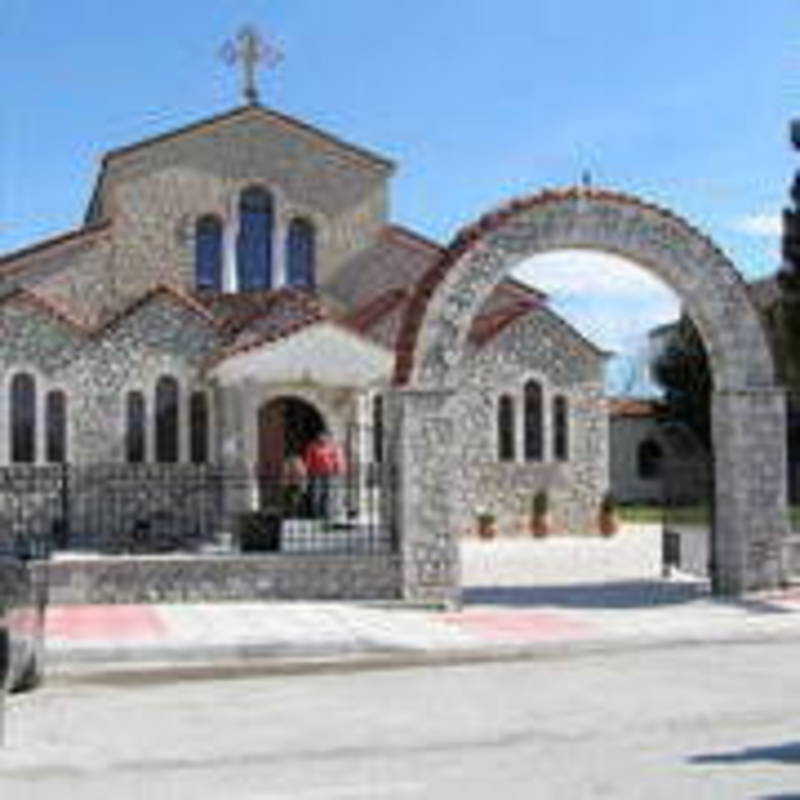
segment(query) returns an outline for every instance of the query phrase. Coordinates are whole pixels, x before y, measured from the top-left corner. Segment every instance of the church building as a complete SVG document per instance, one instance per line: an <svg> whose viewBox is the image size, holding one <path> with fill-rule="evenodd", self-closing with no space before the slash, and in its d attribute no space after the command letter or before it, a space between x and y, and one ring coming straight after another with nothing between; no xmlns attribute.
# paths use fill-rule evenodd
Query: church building
<svg viewBox="0 0 800 800"><path fill-rule="evenodd" d="M143 476L213 467L232 475L279 478L286 459L303 451L320 430L327 429L359 471L349 515L357 520L372 466L381 463L385 450L382 398L394 385L397 337L409 299L418 283L446 252L443 246L388 219L392 161L252 100L244 106L105 153L82 224L72 231L0 257L0 466L21 468L130 469ZM498 284L473 320L458 393L458 474L441 476L442 488L452 489L459 534L474 534L477 514L496 515L500 535L526 535L533 495L546 490L555 532L586 533L596 528L597 503L608 486L608 417L602 400L605 354L550 309L545 294L510 277ZM86 533L91 527L86 502L50 504L50 524ZM265 499L243 482L224 499L229 511L259 509ZM218 535L219 519L202 535ZM166 512L153 507L137 514Z"/></svg>

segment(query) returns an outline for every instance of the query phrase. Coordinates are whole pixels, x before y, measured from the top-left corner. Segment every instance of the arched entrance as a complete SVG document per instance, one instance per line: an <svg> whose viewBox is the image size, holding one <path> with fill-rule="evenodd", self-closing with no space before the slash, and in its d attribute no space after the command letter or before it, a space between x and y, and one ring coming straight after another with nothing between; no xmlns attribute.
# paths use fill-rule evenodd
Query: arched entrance
<svg viewBox="0 0 800 800"><path fill-rule="evenodd" d="M267 504L272 491L275 490L280 479L284 462L293 455L302 456L307 445L326 427L324 419L314 406L304 400L294 397L282 396L269 400L258 409L258 470L261 488L261 506Z"/></svg>
<svg viewBox="0 0 800 800"><path fill-rule="evenodd" d="M395 384L403 388L391 396L398 433L394 456L400 469L403 498L400 506L406 595L413 598L446 599L458 594L458 555L450 524L450 500L440 481L450 470L455 429L450 402L458 387L467 334L476 310L503 276L529 256L556 250L583 248L617 254L646 268L675 291L700 332L709 356L714 382L712 406L715 459L715 590L728 594L774 585L780 580L780 541L787 532L785 454L785 391L775 383L772 353L741 276L715 243L669 211L625 195L601 189L575 187L549 191L510 203L462 231L436 264L425 274L408 306L399 334Z"/></svg>

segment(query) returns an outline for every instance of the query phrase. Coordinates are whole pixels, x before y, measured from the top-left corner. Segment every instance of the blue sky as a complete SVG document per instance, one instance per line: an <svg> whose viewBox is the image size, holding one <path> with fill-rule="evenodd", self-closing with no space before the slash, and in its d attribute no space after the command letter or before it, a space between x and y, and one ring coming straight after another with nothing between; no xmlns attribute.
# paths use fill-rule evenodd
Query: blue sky
<svg viewBox="0 0 800 800"><path fill-rule="evenodd" d="M464 225L509 196L576 182L582 169L590 169L596 182L666 205L711 235L749 278L767 274L777 267L778 218L797 159L787 144L787 121L800 110L800 7L796 0L671 0L667 2L566 0L273 0L137 2L4 0L0 43L5 81L0 116L0 253L79 224L102 152L239 104L238 75L215 56L222 42L248 20L276 36L287 56L277 70L261 74L263 102L396 159L399 166L392 193L392 219L445 243ZM545 281L557 302L580 308L575 276L571 288L554 285L555 275ZM605 304L612 318L621 317L625 302L611 292ZM618 331L602 344L616 348L623 337ZM599 305L602 286L597 286L588 305Z"/></svg>

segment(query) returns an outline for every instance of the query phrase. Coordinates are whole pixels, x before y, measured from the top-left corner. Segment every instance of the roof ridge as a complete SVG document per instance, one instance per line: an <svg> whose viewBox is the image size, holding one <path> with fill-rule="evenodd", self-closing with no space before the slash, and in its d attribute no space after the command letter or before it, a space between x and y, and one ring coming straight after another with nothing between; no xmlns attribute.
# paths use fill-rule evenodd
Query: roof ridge
<svg viewBox="0 0 800 800"><path fill-rule="evenodd" d="M69 243L75 240L101 232L111 226L111 219L104 219L52 236L38 242L23 247L0 256L0 276L14 273L20 270L3 266L9 263L33 255L39 251Z"/></svg>

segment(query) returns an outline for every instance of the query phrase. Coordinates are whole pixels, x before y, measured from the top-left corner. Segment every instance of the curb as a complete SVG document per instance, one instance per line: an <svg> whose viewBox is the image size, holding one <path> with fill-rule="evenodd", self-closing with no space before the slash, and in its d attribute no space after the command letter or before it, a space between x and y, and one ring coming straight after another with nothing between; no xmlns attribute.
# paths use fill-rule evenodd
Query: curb
<svg viewBox="0 0 800 800"><path fill-rule="evenodd" d="M108 682L145 683L242 677L312 674L423 667L450 666L543 659L554 660L573 657L711 645L741 645L745 644L800 641L800 630L784 632L767 631L729 632L718 635L698 634L644 639L636 636L626 636L539 642L535 643L431 649L383 645L299 646L295 647L261 644L217 645L190 649L174 646L149 648L145 651L128 648L106 648L82 653L65 651L63 657L54 659L48 654L46 681L58 683Z"/></svg>

